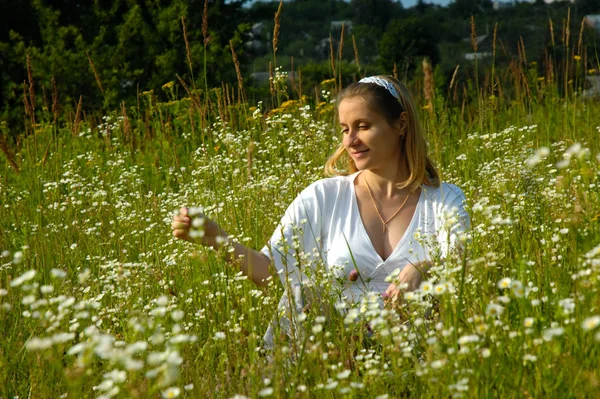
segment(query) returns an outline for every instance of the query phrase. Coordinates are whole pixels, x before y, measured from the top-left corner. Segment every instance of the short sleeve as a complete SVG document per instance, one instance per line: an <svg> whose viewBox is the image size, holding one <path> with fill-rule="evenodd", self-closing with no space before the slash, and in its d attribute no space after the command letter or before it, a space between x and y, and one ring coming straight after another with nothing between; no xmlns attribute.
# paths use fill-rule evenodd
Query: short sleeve
<svg viewBox="0 0 600 399"><path fill-rule="evenodd" d="M321 212L323 200L323 195L318 188L317 183L313 184L300 193L288 208L267 244L262 248L261 252L271 259L284 286L287 287L287 281L293 286L307 281L307 268L313 268L316 262L322 261L321 233L322 217Z"/></svg>
<svg viewBox="0 0 600 399"><path fill-rule="evenodd" d="M470 225L470 218L465 208L466 198L462 190L458 187L452 184L443 184L442 190L442 200L439 204L439 219L438 238L443 256L447 255L451 250L456 248L461 235L469 229Z"/></svg>

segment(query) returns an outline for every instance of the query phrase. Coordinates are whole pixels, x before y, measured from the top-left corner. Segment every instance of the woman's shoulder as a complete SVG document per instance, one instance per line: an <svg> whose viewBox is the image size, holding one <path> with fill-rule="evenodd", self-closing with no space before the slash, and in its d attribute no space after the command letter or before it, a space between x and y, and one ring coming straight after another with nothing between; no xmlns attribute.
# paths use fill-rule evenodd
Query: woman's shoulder
<svg viewBox="0 0 600 399"><path fill-rule="evenodd" d="M422 186L425 192L425 200L431 201L442 204L453 203L457 201L464 201L465 196L462 190L457 185L450 183L446 182L442 182L439 186L430 186L424 185Z"/></svg>
<svg viewBox="0 0 600 399"><path fill-rule="evenodd" d="M350 175L343 175L325 178L320 179L314 182L304 189L303 193L325 193L329 195L351 187L355 177L355 173Z"/></svg>
<svg viewBox="0 0 600 399"><path fill-rule="evenodd" d="M310 184L301 191L290 205L288 210L301 210L306 213L319 212L329 212L333 206L343 198L351 197L348 194L353 180L348 176L338 176L334 177L320 179Z"/></svg>

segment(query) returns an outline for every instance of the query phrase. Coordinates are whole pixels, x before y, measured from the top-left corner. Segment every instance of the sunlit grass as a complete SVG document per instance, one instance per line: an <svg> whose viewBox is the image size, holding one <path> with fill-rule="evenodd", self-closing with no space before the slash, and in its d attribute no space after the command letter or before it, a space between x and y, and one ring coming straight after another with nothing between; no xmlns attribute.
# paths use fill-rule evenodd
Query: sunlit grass
<svg viewBox="0 0 600 399"><path fill-rule="evenodd" d="M326 270L314 273L320 305L299 316L300 340L279 343L273 352L262 350L262 338L276 311L282 288L277 277L266 289L258 289L222 260L224 255L172 239L170 227L171 214L181 206L200 205L230 233L231 238L258 249L264 245L285 209L301 189L323 176L323 166L340 139L328 93L323 102L289 101L267 113L258 105L215 103L200 110L191 99L156 104L149 93L140 108L110 113L97 123L82 122L77 132L69 125L54 127L49 118L22 140L14 155L20 174L2 157L0 229L0 397L226 397L243 396L324 397L499 397L592 397L598 390L600 231L600 105L596 102L550 100L526 106L495 99L478 112L485 120L461 117L459 107L439 107L423 115L431 149L445 179L460 186L467 196L472 228L464 254L437 264L427 285L407 296L401 313L380 309L376 298L367 295L360 304L342 304Z"/></svg>

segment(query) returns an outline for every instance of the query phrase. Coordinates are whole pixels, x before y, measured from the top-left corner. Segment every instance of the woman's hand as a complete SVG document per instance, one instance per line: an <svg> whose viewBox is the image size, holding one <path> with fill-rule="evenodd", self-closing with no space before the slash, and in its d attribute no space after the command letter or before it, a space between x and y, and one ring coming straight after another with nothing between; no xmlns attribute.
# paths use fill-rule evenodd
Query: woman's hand
<svg viewBox="0 0 600 399"><path fill-rule="evenodd" d="M178 215L174 215L172 224L173 234L176 238L182 239L194 243L212 247L216 249L226 241L227 233L216 223L202 214L195 215L194 218L200 218L204 220L203 226L204 235L202 236L195 237L191 230L192 230L192 217L190 217L188 208L181 208Z"/></svg>
<svg viewBox="0 0 600 399"><path fill-rule="evenodd" d="M218 249L227 242L227 233L215 222L200 213L194 213L191 217L189 208L181 208L178 214L173 217L172 227L174 237L194 243L212 247ZM271 275L269 268L272 261L265 254L246 247L240 243L234 243L231 247L234 252L226 254L226 261L237 264L241 271L259 286L265 286L269 283ZM199 219L203 219L203 223L193 222ZM193 223L197 223L197 226L193 226Z"/></svg>
<svg viewBox="0 0 600 399"><path fill-rule="evenodd" d="M421 282L423 278L422 273L426 271L423 263L415 265L409 263L404 267L395 280L396 283L392 283L387 289L384 294L385 302L386 306L391 305L391 306L398 305L402 300L402 292L408 292L413 291L420 287Z"/></svg>

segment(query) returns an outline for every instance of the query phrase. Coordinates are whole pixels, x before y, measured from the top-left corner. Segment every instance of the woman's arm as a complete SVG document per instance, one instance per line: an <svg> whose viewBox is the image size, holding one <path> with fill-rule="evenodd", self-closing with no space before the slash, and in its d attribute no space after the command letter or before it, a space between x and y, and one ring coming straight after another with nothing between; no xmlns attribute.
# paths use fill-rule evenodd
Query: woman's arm
<svg viewBox="0 0 600 399"><path fill-rule="evenodd" d="M179 214L174 216L172 224L173 234L176 238L188 241L193 243L211 247L219 251L227 241L228 234L215 222L204 216L204 236L200 238L192 238L190 235L190 229L192 220L188 213L188 208L181 208ZM239 264L240 270L254 282L257 286L266 286L268 282L267 278L271 276L269 269L271 261L267 256L260 252L244 246L240 243L235 243L233 253L228 253L227 260L231 263Z"/></svg>
<svg viewBox="0 0 600 399"><path fill-rule="evenodd" d="M240 269L244 275L245 275L258 286L266 286L269 281L267 280L271 275L269 268L271 261L265 254L259 251L246 247L240 243L235 243L233 255L230 259L241 259Z"/></svg>

